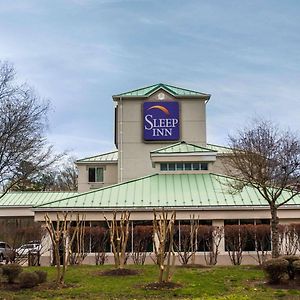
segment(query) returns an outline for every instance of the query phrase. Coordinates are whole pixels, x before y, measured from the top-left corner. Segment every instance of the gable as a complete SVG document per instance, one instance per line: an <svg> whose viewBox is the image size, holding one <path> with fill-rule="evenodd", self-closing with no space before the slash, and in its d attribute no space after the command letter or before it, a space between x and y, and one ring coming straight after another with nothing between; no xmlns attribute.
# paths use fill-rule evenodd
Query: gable
<svg viewBox="0 0 300 300"><path fill-rule="evenodd" d="M180 97L193 98L204 98L209 101L210 96L211 95L200 92L183 88L170 85L161 83L160 83L149 86L145 87L144 87L126 92L119 94L113 96L113 99L116 100L123 98L146 98L150 96L160 90L163 90L169 94L176 98Z"/></svg>

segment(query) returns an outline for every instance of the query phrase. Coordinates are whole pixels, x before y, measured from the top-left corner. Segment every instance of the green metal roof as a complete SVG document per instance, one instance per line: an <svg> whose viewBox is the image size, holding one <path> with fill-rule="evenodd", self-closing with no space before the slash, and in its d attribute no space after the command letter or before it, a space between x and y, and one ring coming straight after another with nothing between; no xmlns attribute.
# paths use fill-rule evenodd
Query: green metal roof
<svg viewBox="0 0 300 300"><path fill-rule="evenodd" d="M52 202L35 207L40 210L47 209L102 209L143 209L159 207L195 208L200 207L206 207L211 208L216 207L238 207L267 206L266 202L254 188L249 187L245 187L241 193L231 194L228 189L228 180L233 180L228 177L214 174L155 174L149 176L84 193L65 199ZM288 203L300 205L300 196ZM283 194L282 198L287 195Z"/></svg>
<svg viewBox="0 0 300 300"><path fill-rule="evenodd" d="M155 92L160 89L163 89L168 92L174 96L193 96L193 97L197 96L202 98L205 97L210 98L210 95L192 90L187 89L161 83L160 83L152 85L123 93L116 95L113 96L113 98L128 97L147 97Z"/></svg>
<svg viewBox="0 0 300 300"><path fill-rule="evenodd" d="M28 206L30 207L43 204L46 203L74 196L78 194L78 192L8 192L1 198L0 199L0 208L7 207L19 207Z"/></svg>
<svg viewBox="0 0 300 300"><path fill-rule="evenodd" d="M215 151L221 154L231 153L231 149L227 147L211 144L207 144L206 148L198 146L182 141L175 144L152 151L151 153L177 153L210 152ZM77 160L76 163L103 163L107 162L116 163L118 162L118 150L113 151Z"/></svg>
<svg viewBox="0 0 300 300"><path fill-rule="evenodd" d="M113 151L93 156L80 159L75 162L79 163L85 163L110 162L116 162L117 164L118 158L118 150Z"/></svg>
<svg viewBox="0 0 300 300"><path fill-rule="evenodd" d="M202 147L182 141L175 144L168 146L152 151L151 152L151 153L156 154L167 154L186 153L200 153L213 152L217 152L217 151L210 149Z"/></svg>
<svg viewBox="0 0 300 300"><path fill-rule="evenodd" d="M212 144L207 144L206 147L210 149L218 152L218 154L225 154L232 153L232 150L228 147Z"/></svg>

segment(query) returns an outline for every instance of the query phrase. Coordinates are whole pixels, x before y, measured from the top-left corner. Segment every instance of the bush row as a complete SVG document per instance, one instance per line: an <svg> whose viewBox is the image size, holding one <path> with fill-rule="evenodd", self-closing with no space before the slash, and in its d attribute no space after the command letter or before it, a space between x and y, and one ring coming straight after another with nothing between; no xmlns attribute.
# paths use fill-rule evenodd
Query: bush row
<svg viewBox="0 0 300 300"><path fill-rule="evenodd" d="M262 266L266 274L269 281L269 283L276 284L280 282L283 278L287 278L290 280L300 280L300 257L292 255L288 255L290 256L284 256L266 261Z"/></svg>
<svg viewBox="0 0 300 300"><path fill-rule="evenodd" d="M16 264L10 264L8 265L2 265L0 269L0 274L1 274L6 278L8 283L12 284L18 281L20 285L21 288L31 288L41 283L42 283L46 282L47 278L47 272L39 270L31 272L25 271L27 272L23 272L23 268L20 265Z"/></svg>

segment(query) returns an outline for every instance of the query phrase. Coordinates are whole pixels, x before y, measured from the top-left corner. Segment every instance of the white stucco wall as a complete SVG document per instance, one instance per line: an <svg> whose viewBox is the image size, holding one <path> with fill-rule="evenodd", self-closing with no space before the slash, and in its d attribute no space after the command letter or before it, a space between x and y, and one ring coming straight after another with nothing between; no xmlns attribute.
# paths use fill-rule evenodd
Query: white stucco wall
<svg viewBox="0 0 300 300"><path fill-rule="evenodd" d="M158 94L161 90L146 99L127 99L118 101L117 109L118 113L118 126L117 124L119 157L118 180L120 182L151 174L155 172L152 166L150 158L150 152L156 149L175 143L177 141L167 142L145 142L143 139L143 127L142 104L145 101L162 101L175 100L179 102L180 112L180 139L200 146L206 146L206 122L205 101L202 99L176 99L164 91L166 95L165 100L158 100Z"/></svg>
<svg viewBox="0 0 300 300"><path fill-rule="evenodd" d="M118 170L117 163L109 163L105 164L97 163L90 163L88 164L78 164L78 189L79 192L85 192L90 190L99 188L111 185L117 183L118 175ZM104 181L102 182L94 182L92 183L88 182L88 171L89 167L102 167L104 170L103 177Z"/></svg>

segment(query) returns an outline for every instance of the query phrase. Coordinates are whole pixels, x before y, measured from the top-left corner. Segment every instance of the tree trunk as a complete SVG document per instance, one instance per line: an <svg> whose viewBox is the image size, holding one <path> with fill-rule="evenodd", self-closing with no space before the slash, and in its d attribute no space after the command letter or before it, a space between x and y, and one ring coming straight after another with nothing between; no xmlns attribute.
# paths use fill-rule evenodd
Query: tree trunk
<svg viewBox="0 0 300 300"><path fill-rule="evenodd" d="M60 281L61 274L60 259L59 250L57 245L53 245L53 250L55 259L56 267L57 272L56 283L59 283Z"/></svg>
<svg viewBox="0 0 300 300"><path fill-rule="evenodd" d="M160 262L159 280L159 283L162 283L163 281L164 267L163 263L161 264Z"/></svg>
<svg viewBox="0 0 300 300"><path fill-rule="evenodd" d="M276 258L279 257L279 235L278 228L279 220L277 214L277 207L275 206L271 206L271 222L272 240L272 258Z"/></svg>

